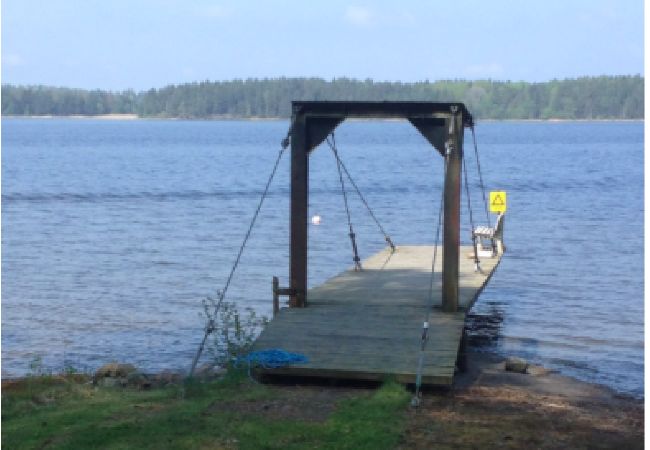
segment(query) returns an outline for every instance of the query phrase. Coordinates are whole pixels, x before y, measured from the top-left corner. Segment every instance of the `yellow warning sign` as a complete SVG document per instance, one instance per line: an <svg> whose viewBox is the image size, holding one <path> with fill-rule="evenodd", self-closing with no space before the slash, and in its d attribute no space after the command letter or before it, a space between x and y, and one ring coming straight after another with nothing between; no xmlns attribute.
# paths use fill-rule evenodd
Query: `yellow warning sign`
<svg viewBox="0 0 650 450"><path fill-rule="evenodd" d="M506 211L507 207L507 197L505 191L492 191L489 198L490 202L490 211L494 213L502 213Z"/></svg>

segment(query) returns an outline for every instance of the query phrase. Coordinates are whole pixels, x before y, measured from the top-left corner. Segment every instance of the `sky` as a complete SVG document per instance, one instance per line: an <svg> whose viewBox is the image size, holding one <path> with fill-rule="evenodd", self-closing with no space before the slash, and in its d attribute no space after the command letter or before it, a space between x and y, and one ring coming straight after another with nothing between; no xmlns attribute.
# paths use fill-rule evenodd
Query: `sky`
<svg viewBox="0 0 650 450"><path fill-rule="evenodd" d="M402 0L388 1L300 0L233 1L183 0L1 0L2 83L46 85L117 90L130 89L141 90L194 81L293 76L332 78L345 77L406 82L445 79L484 79L538 81L584 76L644 74L643 30L643 0Z"/></svg>

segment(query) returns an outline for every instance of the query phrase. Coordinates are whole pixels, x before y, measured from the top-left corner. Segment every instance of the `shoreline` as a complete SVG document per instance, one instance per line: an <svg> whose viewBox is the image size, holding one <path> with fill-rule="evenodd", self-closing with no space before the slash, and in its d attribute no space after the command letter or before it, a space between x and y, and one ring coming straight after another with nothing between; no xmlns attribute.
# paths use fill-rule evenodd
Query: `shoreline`
<svg viewBox="0 0 650 450"><path fill-rule="evenodd" d="M92 435L87 442L103 443L102 436L94 436L98 427L119 437L124 446L137 448L143 444L137 438L144 432L150 439L160 433L160 445L196 449L197 443L186 444L189 436L200 437L201 442L241 443L247 448L258 447L260 442L279 448L288 442L299 442L308 447L329 448L334 433L346 449L369 444L367 440L390 427L390 433L378 439L374 448L424 449L489 448L609 448L642 449L644 444L644 401L615 393L609 388L577 380L537 366L530 366L527 374L506 371L503 356L469 348L467 371L457 375L455 384L449 389L424 388L418 408L409 405L413 392L393 382L375 383L296 381L268 384L251 381L245 370L213 373L202 379L184 381L170 374L147 386L121 383L118 378L99 378L110 383L92 383L89 375L70 374L52 377L29 377L12 381L2 380L3 403L9 407L3 413L3 442L24 442L31 439L34 445L74 442L76 437ZM64 412L75 424L75 430L57 423L57 419ZM44 431L35 436L31 417L35 414ZM250 426L259 431L259 441L251 442ZM98 403L107 414L96 417ZM166 424L164 430L154 431L162 423ZM331 432L339 424L345 428ZM132 429L123 425L136 423ZM295 427L286 427L289 420ZM239 448L235 445L218 448Z"/></svg>
<svg viewBox="0 0 650 450"><path fill-rule="evenodd" d="M2 118L11 119L64 119L87 120L126 121L149 121L153 120L168 121L289 121L289 117L238 116L227 115L195 118L169 117L142 117L136 114L105 114L101 115L2 115ZM613 122L644 122L645 118L629 119L561 119L557 118L541 119L497 119L487 118L485 119L477 119L477 123L486 122L512 122L535 123L570 123ZM358 118L351 118L347 121L400 121L401 119L372 118L368 119Z"/></svg>
<svg viewBox="0 0 650 450"><path fill-rule="evenodd" d="M505 371L505 360L509 357L492 349L487 349L469 344L467 355L467 371L456 375L451 390L464 389L479 381L501 374L496 377L506 381L531 376L528 382L541 381L541 385L527 383L531 387L537 389L544 385L550 385L555 384L558 388L558 392L565 390L569 391L600 392L603 396L623 399L643 405L645 401L645 392L640 397L628 392L619 391L603 383L583 380L572 375L564 374L558 369L552 369L539 365L529 364L528 374L520 374ZM6 383L18 383L38 376L60 376L65 373L50 369L35 374L15 375L2 374L1 379L3 387ZM157 372L139 372L148 377L155 378L161 376L173 376L174 379L179 380L186 378L186 371L182 369L167 368ZM94 372L81 370L72 372L79 375L91 377ZM106 361L103 365L110 365L118 361ZM128 359L123 359L124 363L129 364ZM205 363L203 369L210 365Z"/></svg>
<svg viewBox="0 0 650 450"><path fill-rule="evenodd" d="M582 380L570 375L562 374L560 370L547 368L540 365L529 364L527 372L523 374L505 370L505 362L508 357L493 350L484 350L479 347L469 346L467 353L467 371L455 374L454 383L449 389L453 391L461 391L477 385L488 384L512 384L517 386L529 388L535 392L541 393L574 395L575 394L583 395L587 393L596 394L603 398L614 398L644 405L645 395L638 397L630 393L618 391L608 385L596 382ZM40 373L12 376L3 375L1 379L2 385L21 382L41 376L50 377L66 376L65 372L56 372L51 370ZM178 381L186 378L186 371L181 369L164 369L158 372L137 372L148 377L154 378L162 376L172 378ZM205 362L196 372L216 373L223 374L223 369ZM94 373L74 370L74 374L92 378ZM107 362L103 366L122 363L113 361ZM308 376L306 384L313 384ZM338 380L334 385L340 382L345 385L345 381ZM434 391L439 390L444 388L433 388ZM125 364L129 365L128 360L124 360ZM203 373L199 378L207 376Z"/></svg>
<svg viewBox="0 0 650 450"><path fill-rule="evenodd" d="M408 411L407 441L401 448L582 448L644 448L644 400L616 392L608 386L582 381L539 366L530 366L527 374L505 371L504 357L495 353L483 352L470 348L468 354L468 371L457 376L449 397L424 392L421 412ZM432 427L451 431L451 438L432 431Z"/></svg>
<svg viewBox="0 0 650 450"><path fill-rule="evenodd" d="M608 385L596 382L582 380L573 376L564 374L559 370L549 368L539 365L530 364L526 374L522 374L505 371L505 361L508 357L491 350L484 351L478 348L470 347L468 353L468 370L464 373L457 375L454 384L454 389L465 389L477 384L513 384L518 386L527 387L536 392L542 393L574 395L575 394L584 395L588 393L596 394L604 398L616 398L644 405L645 392L643 397L637 397L632 394L618 391Z"/></svg>

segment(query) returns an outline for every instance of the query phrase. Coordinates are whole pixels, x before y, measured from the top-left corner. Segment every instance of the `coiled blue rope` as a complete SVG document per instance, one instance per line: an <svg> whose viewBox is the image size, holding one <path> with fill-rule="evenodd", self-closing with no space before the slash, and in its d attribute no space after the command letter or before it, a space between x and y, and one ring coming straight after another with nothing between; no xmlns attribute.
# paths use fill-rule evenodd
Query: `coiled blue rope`
<svg viewBox="0 0 650 450"><path fill-rule="evenodd" d="M308 362L308 358L304 355L296 353L292 353L279 349L267 349L269 350L256 351L237 358L236 365L243 364L241 363L247 364L249 368L252 366L258 366L267 369L279 368L296 363L304 363Z"/></svg>

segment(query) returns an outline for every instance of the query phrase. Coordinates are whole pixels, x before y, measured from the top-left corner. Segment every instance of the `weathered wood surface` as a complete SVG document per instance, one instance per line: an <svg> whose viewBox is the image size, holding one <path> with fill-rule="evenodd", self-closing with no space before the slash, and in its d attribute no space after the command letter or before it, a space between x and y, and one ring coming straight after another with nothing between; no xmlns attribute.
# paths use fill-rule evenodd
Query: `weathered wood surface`
<svg viewBox="0 0 650 450"><path fill-rule="evenodd" d="M472 247L462 247L459 271L459 304L462 310L453 314L441 311L441 273L442 249L438 247L438 259L431 300L429 294L433 246L399 246L393 255L387 248L362 262L364 270L360 272L348 270L307 292L307 308L282 308L277 315L267 326L254 345L255 350L278 348L306 355L309 359L308 363L277 369L260 371L268 374L375 380L391 375L403 382L414 382L419 354L422 323L431 304L429 338L424 358L423 384L448 385L452 383L457 355L464 325L465 311L471 307L498 264L501 258L484 258L481 262L482 274L474 271L473 259L466 257L473 252Z"/></svg>

